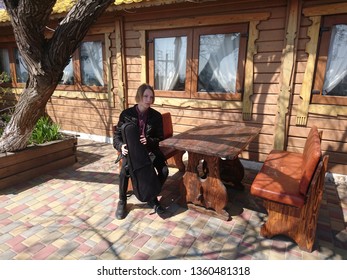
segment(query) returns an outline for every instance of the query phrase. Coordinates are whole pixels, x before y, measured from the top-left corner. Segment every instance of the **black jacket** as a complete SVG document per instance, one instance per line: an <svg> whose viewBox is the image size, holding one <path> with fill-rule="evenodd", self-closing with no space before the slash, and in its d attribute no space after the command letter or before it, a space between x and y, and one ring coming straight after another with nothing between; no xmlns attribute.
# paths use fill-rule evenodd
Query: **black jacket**
<svg viewBox="0 0 347 280"><path fill-rule="evenodd" d="M151 152L158 156L164 157L162 153L159 148L159 142L163 140L163 122L161 113L152 108L148 109L147 121L145 131L145 136L147 140L147 145L146 145L148 152ZM122 138L121 127L124 123L130 121L138 125L138 114L136 108L137 105L133 106L133 107L123 110L120 115L118 123L115 129L113 140L113 145L115 149L121 152L121 147L124 143Z"/></svg>

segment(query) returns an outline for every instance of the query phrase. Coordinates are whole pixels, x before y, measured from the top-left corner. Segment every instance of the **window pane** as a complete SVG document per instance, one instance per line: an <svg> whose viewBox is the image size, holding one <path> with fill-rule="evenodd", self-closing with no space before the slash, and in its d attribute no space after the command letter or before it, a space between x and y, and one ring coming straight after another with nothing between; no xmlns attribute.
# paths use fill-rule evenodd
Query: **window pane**
<svg viewBox="0 0 347 280"><path fill-rule="evenodd" d="M80 62L82 81L82 85L93 86L104 86L103 73L103 65L102 46L102 42L82 42L80 49Z"/></svg>
<svg viewBox="0 0 347 280"><path fill-rule="evenodd" d="M182 91L185 89L186 73L187 42L187 37L184 36L180 37L158 38L154 40L154 71L155 77L154 88L160 90L169 90Z"/></svg>
<svg viewBox="0 0 347 280"><path fill-rule="evenodd" d="M200 36L199 57L198 88L198 92L211 92L234 93L236 92L236 82L239 50L240 38L240 33L235 33L231 34L226 34L204 35Z"/></svg>
<svg viewBox="0 0 347 280"><path fill-rule="evenodd" d="M72 58L71 58L68 65L65 68L63 72L63 75L61 81L60 80L59 84L67 85L71 85L74 84L74 78L73 67Z"/></svg>
<svg viewBox="0 0 347 280"><path fill-rule="evenodd" d="M347 47L346 49L347 41L347 25L337 25L333 27L330 44L327 64L324 84L323 89L323 95L343 96L347 96Z"/></svg>
<svg viewBox="0 0 347 280"><path fill-rule="evenodd" d="M26 82L28 77L28 73L27 68L24 61L19 52L18 49L15 49L15 62L16 74L16 78L18 83L24 83Z"/></svg>
<svg viewBox="0 0 347 280"><path fill-rule="evenodd" d="M8 74L7 75L10 79L9 81L11 81L10 72L10 68L9 55L8 49L0 49L0 74L4 72Z"/></svg>

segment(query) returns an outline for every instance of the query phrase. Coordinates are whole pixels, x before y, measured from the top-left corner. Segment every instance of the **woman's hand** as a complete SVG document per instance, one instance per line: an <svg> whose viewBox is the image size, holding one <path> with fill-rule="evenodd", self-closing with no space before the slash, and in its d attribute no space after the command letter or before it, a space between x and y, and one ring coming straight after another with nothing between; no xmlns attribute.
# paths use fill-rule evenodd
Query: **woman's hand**
<svg viewBox="0 0 347 280"><path fill-rule="evenodd" d="M124 156L126 156L128 153L128 149L126 148L126 144L123 144L121 147L121 151Z"/></svg>
<svg viewBox="0 0 347 280"><path fill-rule="evenodd" d="M143 134L142 136L141 134L140 139L141 144L146 145L147 144L147 140L145 136Z"/></svg>

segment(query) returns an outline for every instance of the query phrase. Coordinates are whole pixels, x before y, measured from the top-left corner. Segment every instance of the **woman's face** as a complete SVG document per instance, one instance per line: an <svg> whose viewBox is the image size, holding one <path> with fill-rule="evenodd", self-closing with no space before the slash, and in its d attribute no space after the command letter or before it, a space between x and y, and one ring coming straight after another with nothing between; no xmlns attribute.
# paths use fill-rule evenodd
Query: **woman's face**
<svg viewBox="0 0 347 280"><path fill-rule="evenodd" d="M140 109L145 110L147 109L153 104L154 100L154 96L153 92L149 89L146 89L143 94L143 96L141 100L138 105L140 106Z"/></svg>

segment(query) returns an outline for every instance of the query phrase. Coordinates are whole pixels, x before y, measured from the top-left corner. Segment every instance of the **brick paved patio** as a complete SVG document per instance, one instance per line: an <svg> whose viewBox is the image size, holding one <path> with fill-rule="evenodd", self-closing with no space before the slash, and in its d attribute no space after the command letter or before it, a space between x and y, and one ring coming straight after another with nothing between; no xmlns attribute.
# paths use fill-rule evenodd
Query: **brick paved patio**
<svg viewBox="0 0 347 280"><path fill-rule="evenodd" d="M246 186L246 191L230 190L230 212L233 218L228 222L181 207L176 203L179 195L177 184L179 177L183 175L176 169L170 169L170 176L164 187L160 199L168 211L160 217L144 204L138 201L134 196L130 197L128 205L129 213L122 222L115 219L115 212L118 196L118 170L114 162L116 155L112 145L79 139L78 154L78 162L73 166L58 170L5 190L0 190L0 260L25 259L52 259L56 260L67 259L96 259L100 260L113 259L218 259L222 260L227 259L259 260L268 259L347 259L347 183L345 177L341 177L338 182L334 182L331 176L327 178L318 223L316 248L312 253L303 252L289 239L282 237L271 239L264 239L259 234L260 227L266 217L260 201L249 195L249 186L257 171L248 168L243 182Z"/></svg>

